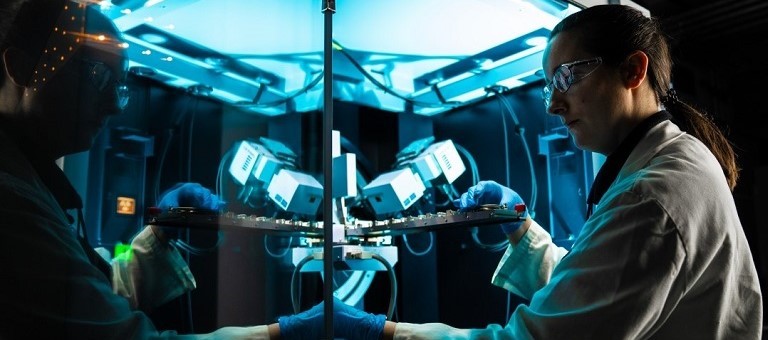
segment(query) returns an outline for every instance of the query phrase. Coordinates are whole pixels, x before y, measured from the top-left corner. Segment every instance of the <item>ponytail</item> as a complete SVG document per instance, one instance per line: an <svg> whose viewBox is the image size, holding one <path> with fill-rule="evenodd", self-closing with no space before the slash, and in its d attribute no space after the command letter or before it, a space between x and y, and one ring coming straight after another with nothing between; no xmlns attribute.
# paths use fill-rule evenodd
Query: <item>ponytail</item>
<svg viewBox="0 0 768 340"><path fill-rule="evenodd" d="M714 155L718 161L725 175L728 184L731 191L733 191L737 183L740 169L736 163L735 153L731 144L713 121L708 116L689 105L679 100L674 90L670 89L661 99L662 104L673 117L682 130L692 135L701 141Z"/></svg>
<svg viewBox="0 0 768 340"><path fill-rule="evenodd" d="M715 156L720 164L731 190L736 186L739 170L736 164L734 151L730 143L710 118L689 105L680 101L671 86L671 76L673 64L669 44L658 20L647 17L640 11L630 6L608 5L597 5L570 15L557 24L550 33L551 38L562 32L576 32L583 49L592 55L601 56L605 60L619 62L635 51L642 51L648 55L648 81L661 102L682 129L704 143Z"/></svg>

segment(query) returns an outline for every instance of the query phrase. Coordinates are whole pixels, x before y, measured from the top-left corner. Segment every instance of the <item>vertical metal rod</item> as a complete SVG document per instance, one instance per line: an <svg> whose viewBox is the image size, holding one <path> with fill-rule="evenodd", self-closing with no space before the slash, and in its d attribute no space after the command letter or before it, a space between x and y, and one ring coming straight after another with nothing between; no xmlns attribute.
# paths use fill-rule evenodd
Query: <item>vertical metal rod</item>
<svg viewBox="0 0 768 340"><path fill-rule="evenodd" d="M324 34L323 39L324 71L323 103L324 107L323 114L322 134L323 138L323 170L324 174L323 189L323 223L324 231L323 254L323 265L324 281L323 286L325 333L325 339L334 339L333 324L333 260L332 256L333 242L333 217L332 180L332 141L333 119L333 102L332 83L333 67L332 24L335 11L335 0L324 0L322 10L324 14Z"/></svg>

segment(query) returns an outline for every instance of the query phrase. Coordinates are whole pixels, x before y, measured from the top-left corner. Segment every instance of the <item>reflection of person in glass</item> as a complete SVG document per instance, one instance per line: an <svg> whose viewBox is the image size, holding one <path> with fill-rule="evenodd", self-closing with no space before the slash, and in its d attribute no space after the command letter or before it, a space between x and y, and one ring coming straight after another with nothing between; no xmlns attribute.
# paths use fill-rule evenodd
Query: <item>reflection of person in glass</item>
<svg viewBox="0 0 768 340"><path fill-rule="evenodd" d="M566 18L554 27L544 54L543 66L546 82L542 95L548 113L561 119L578 147L608 156L597 175L588 200L590 214L570 251L556 246L548 233L531 218L501 226L511 242L494 274L492 282L530 301L517 307L505 326L491 325L483 329L458 329L440 323L421 324L370 322L371 317L343 305L335 314L340 325L365 325L370 331L368 339L436 339L760 339L762 330L762 298L756 268L731 195L738 175L733 149L711 120L679 99L671 88L672 59L659 23L631 7L617 4L589 7ZM456 204L461 209L471 209L486 204L516 204L524 202L517 193L492 181L482 181L463 194Z"/></svg>
<svg viewBox="0 0 768 340"><path fill-rule="evenodd" d="M118 31L113 23L89 4L60 0L4 0L0 6L0 59L3 72L0 82L0 261L3 265L0 284L0 338L61 339L133 339L178 337L175 331L158 332L144 312L196 287L194 278L178 252L163 241L162 229L148 226L133 239L131 255L108 263L93 250L82 235L82 201L55 162L60 157L89 149L109 116L117 114L127 105L129 91L123 84L127 64ZM302 334L314 334L322 330L322 315L314 311L281 318L279 323L249 327L225 327L208 334L187 336L191 338L236 339L266 338L270 335L296 339ZM197 204L210 209L218 209L219 199L197 183L186 183L164 194L160 202L166 205ZM67 214L70 209L77 212L77 219Z"/></svg>

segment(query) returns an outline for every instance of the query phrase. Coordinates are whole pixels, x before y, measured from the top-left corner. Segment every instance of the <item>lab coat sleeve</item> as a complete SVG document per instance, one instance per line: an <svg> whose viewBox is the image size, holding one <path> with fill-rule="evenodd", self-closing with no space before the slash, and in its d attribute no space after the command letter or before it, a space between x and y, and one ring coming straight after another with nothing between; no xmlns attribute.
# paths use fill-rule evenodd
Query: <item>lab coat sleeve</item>
<svg viewBox="0 0 768 340"><path fill-rule="evenodd" d="M510 245L503 256L493 276L492 283L508 290L522 297L530 299L533 294L548 282L553 269L566 253L566 249L556 246L547 232L534 221L516 246ZM438 323L413 324L400 322L396 325L394 338L400 340L419 340L428 339L432 340L465 339L517 339L521 337L509 327L503 327L497 324L492 324L483 329L461 329Z"/></svg>
<svg viewBox="0 0 768 340"><path fill-rule="evenodd" d="M268 326L264 325L258 325L260 326L244 327L225 327L218 329L212 333L200 335L192 335L180 336L179 339L190 340L265 340L269 340L268 330Z"/></svg>
<svg viewBox="0 0 768 340"><path fill-rule="evenodd" d="M0 257L3 261L3 269L0 273L0 289L3 293L0 299L0 338L18 338L43 339L66 338L97 339L140 339L160 336L147 316L140 312L131 310L126 300L112 292L112 287L107 277L91 264L60 209L50 195L44 195L44 188L21 182L0 171Z"/></svg>
<svg viewBox="0 0 768 340"><path fill-rule="evenodd" d="M132 307L144 310L150 310L167 302L196 287L195 279L187 264L176 249L158 239L151 226L147 226L132 240L130 251L119 255L112 260L112 282L114 292L128 299Z"/></svg>
<svg viewBox="0 0 768 340"><path fill-rule="evenodd" d="M530 300L533 294L549 282L553 270L562 258L567 254L567 250L554 244L549 233L534 221L516 246L510 244L497 267L492 279L493 284L508 290L525 299Z"/></svg>
<svg viewBox="0 0 768 340"><path fill-rule="evenodd" d="M686 281L685 274L686 249L675 223L658 201L630 190L614 196L604 205L599 206L585 225L572 249L553 270L550 282L534 294L529 305L518 305L506 328L522 338L549 339L641 339L652 335L669 316L684 294Z"/></svg>
<svg viewBox="0 0 768 340"><path fill-rule="evenodd" d="M420 324L398 323L395 329L395 339L636 339L649 337L669 315L683 294L685 279L679 278L686 255L685 249L674 223L662 207L653 199L628 192L614 197L614 201L598 210L584 227L577 242L567 256L563 256L551 272L551 280L533 294L529 305L519 305L506 326L490 325L483 329L458 329L440 323ZM502 261L502 268L515 257L514 252L524 249L540 249L529 245L535 244L537 231L533 228L534 234L526 236L528 247L522 241L516 248L508 250L509 256Z"/></svg>

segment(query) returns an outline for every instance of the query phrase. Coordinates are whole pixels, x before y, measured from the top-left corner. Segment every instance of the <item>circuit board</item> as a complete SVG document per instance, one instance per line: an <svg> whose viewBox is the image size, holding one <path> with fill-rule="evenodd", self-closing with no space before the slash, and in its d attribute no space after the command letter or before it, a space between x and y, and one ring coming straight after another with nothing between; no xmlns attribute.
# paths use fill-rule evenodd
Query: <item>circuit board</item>
<svg viewBox="0 0 768 340"><path fill-rule="evenodd" d="M213 211L186 207L170 208L167 212L157 212L149 215L148 224L171 227L219 230L250 230L272 234L318 238L324 238L323 221L305 221L271 218L260 216ZM345 237L362 238L406 234L437 230L447 228L457 228L490 225L524 220L524 207L511 210L502 207L497 209L483 209L468 211L460 211L448 210L444 212L431 213L422 215L371 221L363 220L356 220L344 225Z"/></svg>

